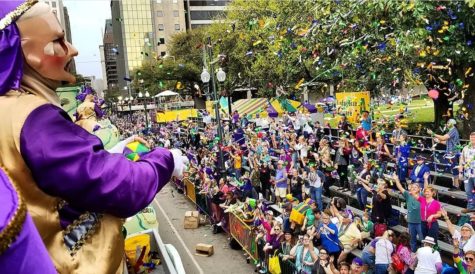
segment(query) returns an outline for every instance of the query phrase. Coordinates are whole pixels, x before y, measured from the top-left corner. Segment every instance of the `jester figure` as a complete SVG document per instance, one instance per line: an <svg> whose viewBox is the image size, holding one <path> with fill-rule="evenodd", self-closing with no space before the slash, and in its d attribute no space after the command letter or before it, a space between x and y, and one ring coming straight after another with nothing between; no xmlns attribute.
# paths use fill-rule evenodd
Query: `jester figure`
<svg viewBox="0 0 475 274"><path fill-rule="evenodd" d="M76 78L67 71L72 58L79 53L64 37L64 31L50 7L35 0L9 0L0 2L0 163L14 181L45 247L58 273L124 273L124 241L121 235L122 219L134 215L151 203L155 196L174 175L179 176L183 168L183 158L179 153L163 149L155 149L135 163L118 153L112 154L105 150L99 138L72 122L68 114L61 109L59 99L54 90L64 82L74 82ZM38 264L37 271L41 270L42 265ZM5 273L4 269L0 269L0 273ZM22 273L40 273L27 271Z"/></svg>

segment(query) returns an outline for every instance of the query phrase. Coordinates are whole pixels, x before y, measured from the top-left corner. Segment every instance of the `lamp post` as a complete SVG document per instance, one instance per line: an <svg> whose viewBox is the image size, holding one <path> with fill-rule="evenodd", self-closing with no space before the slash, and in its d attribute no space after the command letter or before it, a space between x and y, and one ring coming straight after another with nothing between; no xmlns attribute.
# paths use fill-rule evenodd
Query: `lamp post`
<svg viewBox="0 0 475 274"><path fill-rule="evenodd" d="M148 99L150 96L149 92L147 90L145 93L145 99L144 97L143 99L144 95L140 90L138 97L143 101L143 104L145 112L145 117L146 127L148 130L149 126L148 117L147 106L146 106Z"/></svg>
<svg viewBox="0 0 475 274"><path fill-rule="evenodd" d="M217 122L218 141L219 161L219 171L221 175L221 178L226 178L226 173L224 163L224 157L222 148L223 140L223 136L222 127L219 109L218 102L218 98L216 90L215 76L212 62L209 63L211 75L206 68L206 64L204 64L203 70L201 74L201 79L203 83L208 84L211 79L211 85L213 93L215 109L215 114ZM209 37L207 38L208 46L207 44L209 60L211 60L213 55L211 43L211 38ZM219 76L217 75L219 81L222 79L224 82L225 76L225 72L221 70ZM208 86L208 94L209 92L209 84ZM224 79L223 76L223 72L224 74Z"/></svg>
<svg viewBox="0 0 475 274"><path fill-rule="evenodd" d="M226 78L226 74L222 68L220 67L218 70L217 75L216 73L217 78L221 85L222 84L223 84ZM231 110L231 98L230 94L227 94L228 98L228 107L229 117L231 118L232 113Z"/></svg>

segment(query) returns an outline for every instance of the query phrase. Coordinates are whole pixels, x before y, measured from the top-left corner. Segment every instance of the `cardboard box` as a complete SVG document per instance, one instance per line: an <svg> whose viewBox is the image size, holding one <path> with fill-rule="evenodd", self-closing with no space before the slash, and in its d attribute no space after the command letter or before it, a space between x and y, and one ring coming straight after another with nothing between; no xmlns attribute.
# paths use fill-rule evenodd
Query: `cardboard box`
<svg viewBox="0 0 475 274"><path fill-rule="evenodd" d="M214 249L213 245L208 244L204 244L200 243L201 244L197 244L195 250L196 248L196 255L202 256L206 256L208 257L214 254Z"/></svg>
<svg viewBox="0 0 475 274"><path fill-rule="evenodd" d="M188 211L185 213L184 224L184 228L187 229L194 229L199 227L199 212L197 211Z"/></svg>

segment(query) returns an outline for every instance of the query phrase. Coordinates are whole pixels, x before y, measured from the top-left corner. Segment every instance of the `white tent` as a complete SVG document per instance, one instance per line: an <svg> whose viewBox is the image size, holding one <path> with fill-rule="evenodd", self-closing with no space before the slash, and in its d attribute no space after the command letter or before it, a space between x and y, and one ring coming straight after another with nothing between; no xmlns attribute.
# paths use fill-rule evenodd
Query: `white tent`
<svg viewBox="0 0 475 274"><path fill-rule="evenodd" d="M174 96L179 95L179 93L174 92L170 90L165 90L167 91L164 91L156 95L155 97L159 97Z"/></svg>

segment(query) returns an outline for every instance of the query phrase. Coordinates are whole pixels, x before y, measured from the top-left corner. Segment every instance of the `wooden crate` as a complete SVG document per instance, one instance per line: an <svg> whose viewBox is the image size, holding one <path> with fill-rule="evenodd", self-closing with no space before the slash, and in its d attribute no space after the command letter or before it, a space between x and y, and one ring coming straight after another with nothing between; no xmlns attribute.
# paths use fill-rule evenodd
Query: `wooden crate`
<svg viewBox="0 0 475 274"><path fill-rule="evenodd" d="M194 229L199 227L199 212L197 211L188 211L185 213L184 222L184 228L187 229Z"/></svg>
<svg viewBox="0 0 475 274"><path fill-rule="evenodd" d="M201 244L197 244L195 249L196 251L196 255L202 256L206 256L208 257L214 254L214 249L213 245L200 243Z"/></svg>

